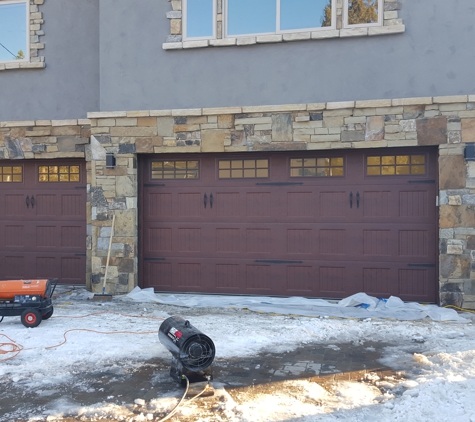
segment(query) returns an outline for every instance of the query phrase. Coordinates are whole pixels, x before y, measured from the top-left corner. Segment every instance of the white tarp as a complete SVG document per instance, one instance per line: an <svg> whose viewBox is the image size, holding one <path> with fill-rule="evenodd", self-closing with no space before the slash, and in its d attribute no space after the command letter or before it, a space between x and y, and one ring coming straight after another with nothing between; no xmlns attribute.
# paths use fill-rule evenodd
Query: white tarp
<svg viewBox="0 0 475 422"><path fill-rule="evenodd" d="M218 308L229 307L248 309L252 311L274 313L289 315L314 316L331 316L345 318L380 318L400 320L417 320L429 318L435 321L446 321L469 322L471 321L462 317L455 310L434 305L424 305L413 302L403 302L400 298L392 296L387 299L379 299L363 293L358 293L338 301L332 302L321 299L309 299L301 297L292 297L284 298L261 296L236 296L189 294L155 294L153 288L142 289L136 287L123 298L141 302L154 302L162 304L186 307L214 307Z"/></svg>

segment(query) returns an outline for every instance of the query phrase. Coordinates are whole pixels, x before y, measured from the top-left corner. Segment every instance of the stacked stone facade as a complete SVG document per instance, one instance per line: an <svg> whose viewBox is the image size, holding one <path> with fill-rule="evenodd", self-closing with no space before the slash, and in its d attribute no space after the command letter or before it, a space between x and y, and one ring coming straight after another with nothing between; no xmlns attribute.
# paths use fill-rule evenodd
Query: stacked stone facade
<svg viewBox="0 0 475 422"><path fill-rule="evenodd" d="M139 244L137 158L139 154L198 153L225 153L255 151L284 151L433 146L439 150L439 286L441 303L475 308L475 162L464 159L465 143L475 143L475 95L460 95L448 97L435 97L266 106L108 112L92 112L83 120L0 122L0 158L14 160L23 159L84 157L87 162L88 201L87 205L87 280L93 291L99 291L105 268L112 216L116 216L107 290L115 294L129 292L137 283ZM106 153L112 153L117 160L114 168L106 168Z"/></svg>

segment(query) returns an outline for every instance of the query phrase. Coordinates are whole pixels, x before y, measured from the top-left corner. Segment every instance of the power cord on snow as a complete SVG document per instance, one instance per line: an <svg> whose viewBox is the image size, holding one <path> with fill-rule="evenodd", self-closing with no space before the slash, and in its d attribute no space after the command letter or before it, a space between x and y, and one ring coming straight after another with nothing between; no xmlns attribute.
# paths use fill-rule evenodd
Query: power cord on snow
<svg viewBox="0 0 475 422"><path fill-rule="evenodd" d="M0 354L4 354L15 353L14 355L0 360L0 362L3 362L12 359L18 355L23 349L23 346L13 341L11 338L4 334L0 334L1 336L5 337L10 341L8 342L4 342L0 343ZM5 348L9 348L6 351Z"/></svg>
<svg viewBox="0 0 475 422"><path fill-rule="evenodd" d="M171 412L163 418L156 421L157 422L162 422L167 420L173 416L178 410L180 406L183 402L188 392L189 388L189 379L184 375L181 376L186 380L186 387L185 392L180 400L177 405L173 408ZM194 396L188 400L185 404L189 403L201 395L207 390L208 386L208 384L206 384L202 391Z"/></svg>
<svg viewBox="0 0 475 422"><path fill-rule="evenodd" d="M63 335L64 341L56 345L52 346L45 347L45 349L50 349L62 346L63 345L67 342L66 334L70 332L77 331L83 331L90 332L107 335L118 334L132 334L136 335L149 334L155 334L158 332L156 331L140 332L126 331L104 332L99 331L90 329L76 328L78 329L71 329L66 331Z"/></svg>
<svg viewBox="0 0 475 422"><path fill-rule="evenodd" d="M454 305L445 305L444 308L451 308L462 312L475 313L475 311L474 310L470 310L465 308L458 307Z"/></svg>
<svg viewBox="0 0 475 422"><path fill-rule="evenodd" d="M21 345L17 343L6 335L0 333L0 335L5 337L11 342L0 343L0 355L5 354L14 353L14 355L0 360L2 362L13 359L23 350L31 350L36 348L30 348L26 349ZM127 331L103 332L96 330L76 328L78 329L70 329L63 333L64 341L56 345L45 347L45 349L50 349L62 346L67 342L66 334L73 331L87 331L105 335L118 334L132 334L136 335L149 334L156 334L156 331L141 332ZM60 315L54 317L54 319L63 317L70 318L83 318L91 316L109 313L129 317L139 318L154 319L163 321L163 318L148 316L124 314L113 312L103 311L105 312L99 312L78 316L64 316Z"/></svg>

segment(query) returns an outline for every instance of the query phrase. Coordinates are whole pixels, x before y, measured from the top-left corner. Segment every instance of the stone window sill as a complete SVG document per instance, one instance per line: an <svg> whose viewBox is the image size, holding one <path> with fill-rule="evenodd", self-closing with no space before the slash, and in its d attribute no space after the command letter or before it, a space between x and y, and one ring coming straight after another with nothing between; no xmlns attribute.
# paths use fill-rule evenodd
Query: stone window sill
<svg viewBox="0 0 475 422"><path fill-rule="evenodd" d="M12 62L0 63L0 71L7 70L29 69L41 69L45 68L45 62L43 61L33 62L23 61L20 61L16 62Z"/></svg>
<svg viewBox="0 0 475 422"><path fill-rule="evenodd" d="M238 46L271 43L275 43L297 41L325 39L385 35L396 34L405 32L405 25L400 24L395 25L364 27L347 29L292 33L269 35L242 37L191 41L173 42L167 42L162 44L163 50L172 50L196 48L213 47Z"/></svg>

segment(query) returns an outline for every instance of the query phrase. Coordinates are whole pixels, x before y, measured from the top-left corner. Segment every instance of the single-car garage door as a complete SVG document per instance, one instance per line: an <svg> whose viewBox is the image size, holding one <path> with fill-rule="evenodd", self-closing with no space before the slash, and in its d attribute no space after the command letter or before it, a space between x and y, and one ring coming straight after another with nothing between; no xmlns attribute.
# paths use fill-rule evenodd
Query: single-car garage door
<svg viewBox="0 0 475 422"><path fill-rule="evenodd" d="M398 296L405 300L436 301L437 257L436 221L437 161L436 150L418 148L356 151L224 154L148 156L141 163L141 285L159 291L273 295L339 298L358 292L364 292L379 297Z"/></svg>
<svg viewBox="0 0 475 422"><path fill-rule="evenodd" d="M86 262L86 183L85 162L77 160L52 160L44 161L0 161L0 279L58 278L61 283L76 284L85 284Z"/></svg>

